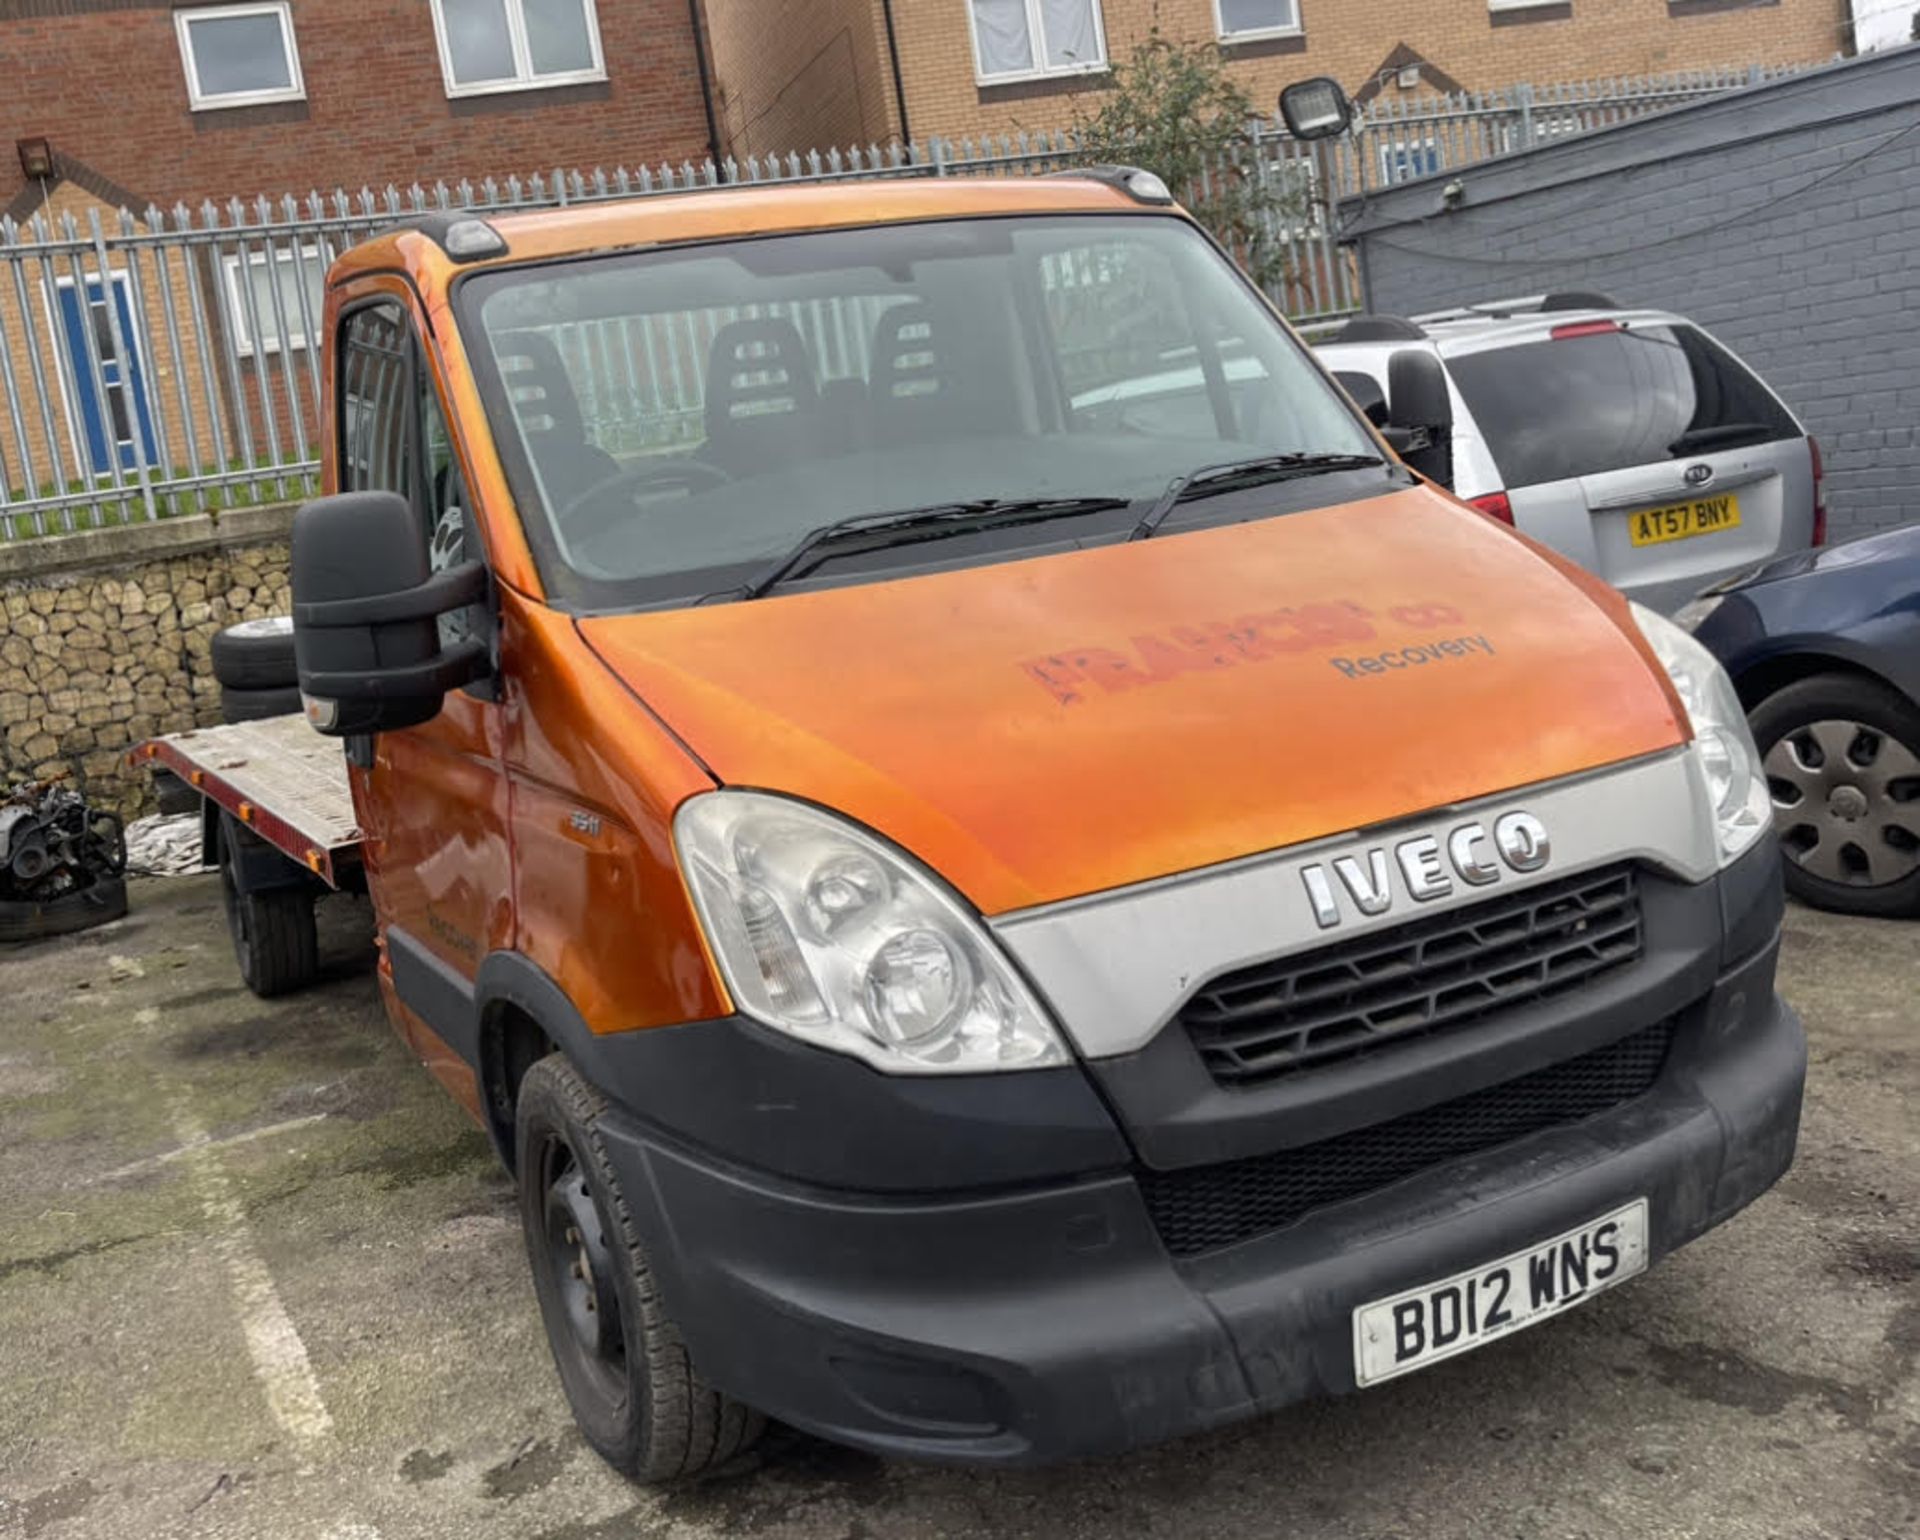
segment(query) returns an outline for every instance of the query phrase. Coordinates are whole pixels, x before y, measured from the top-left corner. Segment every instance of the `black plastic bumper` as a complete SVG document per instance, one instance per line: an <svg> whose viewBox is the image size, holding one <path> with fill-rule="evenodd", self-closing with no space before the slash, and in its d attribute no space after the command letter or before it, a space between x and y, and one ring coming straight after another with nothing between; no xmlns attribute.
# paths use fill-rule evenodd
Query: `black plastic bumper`
<svg viewBox="0 0 1920 1540"><path fill-rule="evenodd" d="M1354 1389L1351 1311L1365 1302L1517 1251L1643 1196L1650 1203L1650 1255L1657 1260L1746 1205L1788 1169L1795 1145L1806 1062L1799 1021L1773 994L1771 944L1688 1008L1656 1088L1612 1112L1446 1165L1225 1250L1177 1263L1159 1241L1133 1176L1120 1172L962 1196L915 1197L811 1187L732 1165L619 1113L603 1127L667 1302L702 1373L734 1396L811 1432L885 1453L958 1462L1016 1464L1115 1450L1221 1424L1313 1395Z"/></svg>

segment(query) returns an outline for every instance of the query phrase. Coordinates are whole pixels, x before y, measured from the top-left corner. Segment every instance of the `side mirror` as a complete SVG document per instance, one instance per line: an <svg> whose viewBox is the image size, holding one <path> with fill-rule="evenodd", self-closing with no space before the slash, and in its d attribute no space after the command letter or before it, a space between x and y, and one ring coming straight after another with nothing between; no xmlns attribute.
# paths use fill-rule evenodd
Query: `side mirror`
<svg viewBox="0 0 1920 1540"><path fill-rule="evenodd" d="M1443 486L1452 486L1452 402L1447 378L1437 356L1423 348L1404 348L1393 354L1388 361L1389 418L1384 436L1411 468Z"/></svg>
<svg viewBox="0 0 1920 1540"><path fill-rule="evenodd" d="M1322 76L1299 81L1285 87L1280 94L1279 108L1288 131L1296 139L1307 141L1336 137L1348 131L1353 119L1353 106L1345 91L1335 79Z"/></svg>
<svg viewBox="0 0 1920 1540"><path fill-rule="evenodd" d="M429 570L426 533L417 509L397 493L368 490L312 500L297 512L292 535L292 590L297 672L309 722L320 732L335 736L361 735L420 725L438 715L448 691L485 676L490 666L486 644L469 638L443 650L436 617L480 600L486 592L487 574L480 562L467 562L436 574Z"/></svg>

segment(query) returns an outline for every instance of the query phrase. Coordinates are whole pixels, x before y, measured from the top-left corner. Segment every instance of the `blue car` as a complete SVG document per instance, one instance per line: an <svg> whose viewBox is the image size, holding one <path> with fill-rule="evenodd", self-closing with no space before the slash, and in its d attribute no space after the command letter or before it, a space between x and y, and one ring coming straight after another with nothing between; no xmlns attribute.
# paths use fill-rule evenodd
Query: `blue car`
<svg viewBox="0 0 1920 1540"><path fill-rule="evenodd" d="M1920 914L1920 525L1821 550L1796 552L1705 590L1676 617L1723 661L1741 694L1769 780L1789 891L1811 905L1859 914L1885 916Z"/></svg>

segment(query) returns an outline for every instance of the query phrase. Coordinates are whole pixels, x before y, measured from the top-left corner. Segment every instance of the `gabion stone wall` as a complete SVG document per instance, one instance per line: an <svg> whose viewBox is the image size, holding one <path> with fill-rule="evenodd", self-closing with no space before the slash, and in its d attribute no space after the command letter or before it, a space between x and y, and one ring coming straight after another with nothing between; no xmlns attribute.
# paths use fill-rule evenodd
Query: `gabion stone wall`
<svg viewBox="0 0 1920 1540"><path fill-rule="evenodd" d="M292 510L262 509L225 517L217 529L210 519L180 519L0 547L0 790L20 780L64 777L99 804L137 813L148 799L147 774L128 769L124 755L147 737L219 722L218 688L207 662L211 636L222 627L244 619L288 612L287 524Z"/></svg>

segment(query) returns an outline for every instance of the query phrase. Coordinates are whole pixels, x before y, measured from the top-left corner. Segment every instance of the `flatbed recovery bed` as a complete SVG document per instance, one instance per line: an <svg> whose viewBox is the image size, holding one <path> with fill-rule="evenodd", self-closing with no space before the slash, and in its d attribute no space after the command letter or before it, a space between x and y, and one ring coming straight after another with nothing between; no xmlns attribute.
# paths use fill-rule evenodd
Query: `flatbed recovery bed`
<svg viewBox="0 0 1920 1540"><path fill-rule="evenodd" d="M154 739L133 751L133 763L168 771L334 890L350 884L358 869L361 834L354 810L342 744L315 732L301 715L286 716L200 729Z"/></svg>

